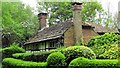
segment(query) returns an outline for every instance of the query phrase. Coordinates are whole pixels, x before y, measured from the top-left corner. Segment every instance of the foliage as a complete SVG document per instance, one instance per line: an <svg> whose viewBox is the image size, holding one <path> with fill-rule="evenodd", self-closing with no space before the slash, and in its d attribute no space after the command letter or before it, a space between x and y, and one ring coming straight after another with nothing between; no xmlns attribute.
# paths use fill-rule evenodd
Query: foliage
<svg viewBox="0 0 120 68"><path fill-rule="evenodd" d="M60 52L55 52L51 54L50 54L47 59L47 62L49 66L64 66L66 64L65 61L65 56Z"/></svg>
<svg viewBox="0 0 120 68"><path fill-rule="evenodd" d="M104 35L96 36L89 41L87 46L90 46L88 47L93 46L97 46L95 45L100 46L105 45L109 45L119 40L119 38L117 34L113 33L105 33Z"/></svg>
<svg viewBox="0 0 120 68"><path fill-rule="evenodd" d="M55 49L51 50L51 52L59 52L63 53L66 48L67 47L62 47Z"/></svg>
<svg viewBox="0 0 120 68"><path fill-rule="evenodd" d="M96 22L97 19L95 18L97 13L99 13L103 11L102 5L98 2L88 2L83 4L82 12L81 15L82 13L81 17L82 15L82 20L88 22ZM98 19L99 19L99 18L98 17ZM99 20L99 22L100 22L100 21Z"/></svg>
<svg viewBox="0 0 120 68"><path fill-rule="evenodd" d="M118 57L118 44L114 44L110 45L111 47L107 50L105 50L105 52L99 56L100 58L109 59L117 59Z"/></svg>
<svg viewBox="0 0 120 68"><path fill-rule="evenodd" d="M105 33L104 35L101 35L101 36L97 36L93 38L88 42L87 46L89 46L95 52L97 58L106 58L107 59L108 57L107 56L109 56L109 59L112 59L112 58L117 58L117 54L119 53L117 52L117 46L116 45L117 45L117 43L116 44L114 44L116 42L120 40L119 36L116 34L115 33ZM114 55L111 55L110 53L113 53L114 52ZM113 49L114 47L116 50ZM112 52L111 50L113 50ZM101 54L103 54L102 56ZM108 50L110 50L108 51ZM112 44L113 44L113 45ZM101 55L101 56L100 55ZM106 57L105 57L106 56Z"/></svg>
<svg viewBox="0 0 120 68"><path fill-rule="evenodd" d="M82 66L80 67L85 66L89 66L89 61L90 63L89 59L83 57L79 57L79 58L74 59L70 62L69 66L71 67L76 66Z"/></svg>
<svg viewBox="0 0 120 68"><path fill-rule="evenodd" d="M70 2L62 2L64 3L58 2L45 2L43 5L40 1L39 4L40 5L44 7L40 8L42 7L38 7L39 9L46 10L50 15L49 20L48 18L49 22L49 26L53 25L54 23L58 23L66 20L67 19L71 18L72 16L72 9L71 8L72 6ZM44 9L41 8L45 7L44 8Z"/></svg>
<svg viewBox="0 0 120 68"><path fill-rule="evenodd" d="M3 68L46 68L47 64L46 62L37 62L25 61L17 59L11 58L5 58L4 60L3 58L3 62L2 65L3 63Z"/></svg>
<svg viewBox="0 0 120 68"><path fill-rule="evenodd" d="M66 48L64 52L63 52L66 57L66 62L68 63L72 60L78 57L83 57L91 59L95 59L96 57L94 52L89 48L85 46L73 46Z"/></svg>
<svg viewBox="0 0 120 68"><path fill-rule="evenodd" d="M39 52L33 53L30 52L26 53L17 53L12 55L14 58L19 59L20 59L28 61L41 62L46 62L46 60L50 53L51 55L51 52Z"/></svg>
<svg viewBox="0 0 120 68"><path fill-rule="evenodd" d="M9 47L4 48L1 50L2 54L2 58L12 57L12 54L17 53L24 53L26 51L24 49L18 46L19 45L14 43Z"/></svg>
<svg viewBox="0 0 120 68"><path fill-rule="evenodd" d="M45 10L49 12L47 13L50 13L49 22L50 27L52 24L62 22L73 17L72 8L72 3L70 2L63 2L65 3L57 2L45 2L44 4L40 3L38 4L43 6L42 8L39 7L39 9ZM83 6L81 14L82 14L81 17L82 15L82 20L85 21L90 22L88 21L93 22L97 20L95 18L97 13L103 11L103 9L100 3L96 2L89 2L87 3L83 3ZM41 9L43 8L44 7L44 9Z"/></svg>
<svg viewBox="0 0 120 68"><path fill-rule="evenodd" d="M80 58L77 58L71 61L69 65L69 68L87 68L85 67L90 68L102 68L111 67L115 68L118 67L117 63L118 65L118 60L100 60L94 59L96 60L90 60L82 57L78 57Z"/></svg>
<svg viewBox="0 0 120 68"><path fill-rule="evenodd" d="M38 26L37 20L37 16L33 14L32 9L31 7L27 6L25 8L24 4L23 4L20 2L3 2L2 5L2 36L3 40L1 40L5 42L5 44L8 43L7 45L8 45L14 42L18 42L20 43L21 41L25 41L25 39L28 39L32 34L36 33L37 29L37 24Z"/></svg>

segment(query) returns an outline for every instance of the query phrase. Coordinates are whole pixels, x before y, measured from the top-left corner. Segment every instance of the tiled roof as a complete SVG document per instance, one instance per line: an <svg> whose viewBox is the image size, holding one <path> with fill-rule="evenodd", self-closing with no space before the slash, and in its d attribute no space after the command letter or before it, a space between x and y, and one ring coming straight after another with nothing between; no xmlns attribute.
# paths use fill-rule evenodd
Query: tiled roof
<svg viewBox="0 0 120 68"><path fill-rule="evenodd" d="M38 42L46 40L49 40L55 38L61 37L67 29L73 25L71 21L66 21L63 23L59 23L55 25L48 28L44 28L43 30L39 30L37 34L32 38L29 39L25 44L33 43L34 42Z"/></svg>
<svg viewBox="0 0 120 68"><path fill-rule="evenodd" d="M68 21L66 21L62 23L59 23L55 25L48 28L45 28L41 30L39 30L37 34L33 37L28 40L25 44L25 45L28 44L32 43L39 42L52 39L58 38L62 36L66 30L72 26L73 26L73 22L70 20ZM94 27L95 32L100 33L112 32L119 33L118 31L112 30L109 29L97 24L93 23L83 23L82 26L87 26Z"/></svg>
<svg viewBox="0 0 120 68"><path fill-rule="evenodd" d="M114 30L106 27L104 27L101 25L94 23L89 23L93 28L94 26L94 31L98 33L103 33L110 32L119 33L119 31L118 30Z"/></svg>

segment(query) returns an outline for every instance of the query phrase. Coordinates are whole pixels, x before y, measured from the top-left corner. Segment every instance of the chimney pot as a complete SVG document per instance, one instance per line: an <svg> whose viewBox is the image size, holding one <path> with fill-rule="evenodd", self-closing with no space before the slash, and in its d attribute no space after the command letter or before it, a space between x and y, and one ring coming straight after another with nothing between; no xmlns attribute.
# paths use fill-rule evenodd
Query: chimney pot
<svg viewBox="0 0 120 68"><path fill-rule="evenodd" d="M75 1L72 5L73 7L73 11L77 10L81 10L82 8L82 3L76 2Z"/></svg>

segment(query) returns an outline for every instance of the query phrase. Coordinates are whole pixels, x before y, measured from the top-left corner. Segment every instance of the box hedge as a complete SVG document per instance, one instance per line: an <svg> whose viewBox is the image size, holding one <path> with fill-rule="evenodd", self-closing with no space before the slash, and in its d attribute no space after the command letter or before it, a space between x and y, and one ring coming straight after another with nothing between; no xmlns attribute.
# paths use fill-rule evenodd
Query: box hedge
<svg viewBox="0 0 120 68"><path fill-rule="evenodd" d="M46 62L46 60L50 53L51 55L51 52L46 51L48 52L37 52L33 53L35 52L31 53L33 52L23 53L19 53L13 54L13 57L17 59L21 59L27 61L41 62Z"/></svg>
<svg viewBox="0 0 120 68"><path fill-rule="evenodd" d="M66 58L66 62L69 64L70 61L78 57L83 57L91 59L95 59L96 57L95 53L89 48L85 46L73 46L66 48L63 53L64 54Z"/></svg>
<svg viewBox="0 0 120 68"><path fill-rule="evenodd" d="M48 57L47 60L48 66L65 66L66 65L65 60L65 56L60 52L53 52L55 53L51 53Z"/></svg>
<svg viewBox="0 0 120 68"><path fill-rule="evenodd" d="M69 68L108 68L109 67L114 68L118 68L119 67L118 62L118 60L96 60L98 59L90 60L86 58L80 57L78 58L77 58L71 61L69 65Z"/></svg>
<svg viewBox="0 0 120 68"><path fill-rule="evenodd" d="M3 63L2 61L3 66L1 67L6 68L46 68L47 66L47 62L37 62L25 61L12 58L7 58L3 59Z"/></svg>
<svg viewBox="0 0 120 68"><path fill-rule="evenodd" d="M14 43L9 47L4 48L1 50L2 54L2 58L12 57L12 54L17 53L24 53L26 51L24 49L18 46L19 45Z"/></svg>

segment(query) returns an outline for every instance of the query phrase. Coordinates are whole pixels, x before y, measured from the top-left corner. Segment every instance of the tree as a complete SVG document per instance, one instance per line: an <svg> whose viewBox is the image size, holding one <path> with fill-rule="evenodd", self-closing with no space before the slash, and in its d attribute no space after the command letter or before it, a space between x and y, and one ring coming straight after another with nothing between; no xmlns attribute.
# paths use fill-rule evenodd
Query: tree
<svg viewBox="0 0 120 68"><path fill-rule="evenodd" d="M20 42L24 41L29 38L32 34L36 33L37 29L37 19L35 15L33 14L32 9L28 6L25 7L24 4L23 4L20 2L3 2L2 5L2 39L3 45L9 45L14 42L20 43Z"/></svg>
<svg viewBox="0 0 120 68"><path fill-rule="evenodd" d="M45 8L43 10L49 11L47 12L50 14L49 17L49 25L56 23L54 22L60 23L58 22L62 22L73 17L72 9L72 5L71 4L73 3L69 2L62 2L64 3L58 2L44 2L46 3L41 3L43 4L39 3L39 6L43 6L38 8L40 9L41 8ZM86 22L96 22L96 15L98 12L102 12L103 10L101 4L97 2L90 2L86 3L83 3L82 16L82 20Z"/></svg>
<svg viewBox="0 0 120 68"><path fill-rule="evenodd" d="M82 20L86 22L96 22L97 23L101 21L102 20L98 20L99 18L96 19L97 15L96 17L97 13L101 13L103 10L102 5L100 3L96 2L88 2L83 4L82 15ZM99 21L96 21L97 20Z"/></svg>

